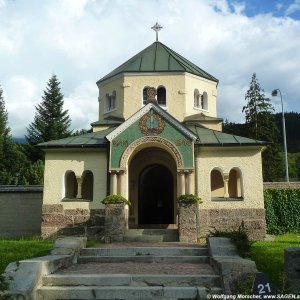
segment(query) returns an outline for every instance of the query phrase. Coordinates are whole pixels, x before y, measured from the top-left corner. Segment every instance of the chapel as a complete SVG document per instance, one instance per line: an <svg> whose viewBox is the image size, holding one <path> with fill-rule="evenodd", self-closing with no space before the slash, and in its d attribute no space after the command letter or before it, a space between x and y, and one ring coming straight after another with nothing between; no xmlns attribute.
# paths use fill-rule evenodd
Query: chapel
<svg viewBox="0 0 300 300"><path fill-rule="evenodd" d="M62 234L77 234L90 236L103 234L104 229L105 210L101 200L108 195L120 194L132 203L127 210L127 229L146 228L178 228L178 196L186 194L195 194L201 198L202 202L197 209L197 231L199 236L205 236L211 229L236 229L243 224L253 239L264 239L266 232L262 174L261 153L265 146L264 142L222 132L222 119L217 116L217 91L219 80L162 43L158 39L150 45L97 81L99 97L90 101L98 101L99 109L98 119L91 124L93 132L81 135L47 142L39 145L45 152L45 166L42 229L42 236L47 237ZM160 28L156 26L156 35Z"/></svg>

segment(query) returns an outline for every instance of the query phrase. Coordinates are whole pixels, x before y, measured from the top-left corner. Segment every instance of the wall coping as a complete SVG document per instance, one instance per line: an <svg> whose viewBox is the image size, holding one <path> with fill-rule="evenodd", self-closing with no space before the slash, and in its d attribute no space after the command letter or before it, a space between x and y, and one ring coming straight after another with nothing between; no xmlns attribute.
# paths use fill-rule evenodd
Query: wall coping
<svg viewBox="0 0 300 300"><path fill-rule="evenodd" d="M288 182L282 181L284 182L264 182L263 185L264 190L269 189L300 189L300 181Z"/></svg>
<svg viewBox="0 0 300 300"><path fill-rule="evenodd" d="M0 193L15 192L43 192L43 185L0 185Z"/></svg>

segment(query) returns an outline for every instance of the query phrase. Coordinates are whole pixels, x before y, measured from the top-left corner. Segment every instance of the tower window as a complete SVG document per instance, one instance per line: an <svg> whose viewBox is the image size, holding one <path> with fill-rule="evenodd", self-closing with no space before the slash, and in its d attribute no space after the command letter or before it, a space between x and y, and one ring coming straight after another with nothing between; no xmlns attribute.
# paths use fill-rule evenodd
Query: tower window
<svg viewBox="0 0 300 300"><path fill-rule="evenodd" d="M208 110L208 97L206 92L203 92L203 94L200 94L198 89L195 89L194 92L194 107L197 108L205 110Z"/></svg>
<svg viewBox="0 0 300 300"><path fill-rule="evenodd" d="M107 94L106 93L105 102L105 111L107 112L112 110L116 108L116 91L113 91L111 95Z"/></svg>
<svg viewBox="0 0 300 300"><path fill-rule="evenodd" d="M200 108L201 106L200 107L201 103L201 96L198 89L195 89L194 92L194 107Z"/></svg>
<svg viewBox="0 0 300 300"><path fill-rule="evenodd" d="M147 103L147 90L149 87L150 86L146 86L145 88L144 86L143 93L143 105L146 105Z"/></svg>
<svg viewBox="0 0 300 300"><path fill-rule="evenodd" d="M166 91L165 87L161 86L162 87L158 87L157 92L157 101L160 106L166 106Z"/></svg>
<svg viewBox="0 0 300 300"><path fill-rule="evenodd" d="M201 98L201 108L205 110L208 110L208 96L206 92L203 92L203 94Z"/></svg>

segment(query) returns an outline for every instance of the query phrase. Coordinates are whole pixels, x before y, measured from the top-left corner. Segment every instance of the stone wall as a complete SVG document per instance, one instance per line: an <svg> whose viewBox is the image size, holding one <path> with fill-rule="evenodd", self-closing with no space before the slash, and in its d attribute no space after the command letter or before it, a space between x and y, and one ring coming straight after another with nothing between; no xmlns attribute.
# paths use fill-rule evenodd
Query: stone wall
<svg viewBox="0 0 300 300"><path fill-rule="evenodd" d="M300 181L298 182L264 182L263 184L264 190L269 189L300 189Z"/></svg>
<svg viewBox="0 0 300 300"><path fill-rule="evenodd" d="M202 209L200 204L200 209L199 220L198 220L200 236L202 237L207 235L211 231L213 233L214 229L221 230L237 230L242 223L243 222L251 240L263 240L266 235L265 209L261 209Z"/></svg>
<svg viewBox="0 0 300 300"><path fill-rule="evenodd" d="M89 238L102 238L104 235L105 209L90 209L92 210L84 209L63 209L63 206L60 204L54 204L52 205L43 205L42 210L42 222L41 233L43 238L55 238L59 236L86 236Z"/></svg>
<svg viewBox="0 0 300 300"><path fill-rule="evenodd" d="M43 186L0 186L0 237L14 237L25 236L40 235L41 229L42 205L42 200Z"/></svg>
<svg viewBox="0 0 300 300"><path fill-rule="evenodd" d="M179 240L180 242L189 243L196 243L197 241L197 203L189 203L185 202L181 201L183 202L179 202L178 211L178 220Z"/></svg>
<svg viewBox="0 0 300 300"><path fill-rule="evenodd" d="M117 242L122 242L126 227L126 221L125 204L123 203L109 203L111 204L106 204L105 209L105 241L106 243Z"/></svg>

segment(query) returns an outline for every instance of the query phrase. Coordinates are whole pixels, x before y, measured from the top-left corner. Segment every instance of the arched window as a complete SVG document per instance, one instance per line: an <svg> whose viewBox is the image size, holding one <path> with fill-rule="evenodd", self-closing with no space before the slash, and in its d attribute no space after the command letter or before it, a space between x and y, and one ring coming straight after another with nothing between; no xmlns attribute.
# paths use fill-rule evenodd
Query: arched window
<svg viewBox="0 0 300 300"><path fill-rule="evenodd" d="M105 111L108 112L116 108L116 91L113 91L111 95L107 94L106 93L105 100Z"/></svg>
<svg viewBox="0 0 300 300"><path fill-rule="evenodd" d="M198 89L195 89L194 92L194 107L199 108L200 108L201 103L200 102L200 98L201 96Z"/></svg>
<svg viewBox="0 0 300 300"><path fill-rule="evenodd" d="M78 189L76 177L74 172L72 171L67 171L65 174L65 198L67 198L71 199L76 198L77 194L77 189Z"/></svg>
<svg viewBox="0 0 300 300"><path fill-rule="evenodd" d="M160 106L166 106L166 91L165 87L161 86L159 88L158 86L157 93L157 101Z"/></svg>
<svg viewBox="0 0 300 300"><path fill-rule="evenodd" d="M147 103L147 90L149 87L150 86L146 86L145 88L144 86L143 93L143 105L146 105Z"/></svg>
<svg viewBox="0 0 300 300"><path fill-rule="evenodd" d="M89 200L93 200L93 192L94 180L93 173L90 171L84 171L82 177L83 178L82 185L82 198L85 199Z"/></svg>
<svg viewBox="0 0 300 300"><path fill-rule="evenodd" d="M110 103L110 110L111 110L116 108L116 91L113 91L111 96Z"/></svg>
<svg viewBox="0 0 300 300"><path fill-rule="evenodd" d="M203 92L202 96L201 97L201 108L204 110L208 110L208 96L206 92Z"/></svg>
<svg viewBox="0 0 300 300"><path fill-rule="evenodd" d="M238 168L234 168L230 170L229 176L228 189L229 197L232 198L241 198L242 196L242 179L241 172Z"/></svg>
<svg viewBox="0 0 300 300"><path fill-rule="evenodd" d="M211 184L211 197L213 198L217 198L224 197L224 183L222 174L220 170L218 169L213 169L211 172L210 180Z"/></svg>

